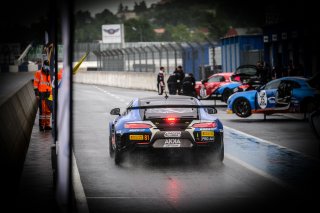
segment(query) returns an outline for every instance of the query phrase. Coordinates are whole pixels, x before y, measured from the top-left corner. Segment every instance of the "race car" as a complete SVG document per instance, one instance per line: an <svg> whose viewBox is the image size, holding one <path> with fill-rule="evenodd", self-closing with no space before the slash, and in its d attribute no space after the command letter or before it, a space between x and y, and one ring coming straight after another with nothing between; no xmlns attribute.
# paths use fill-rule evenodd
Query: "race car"
<svg viewBox="0 0 320 213"><path fill-rule="evenodd" d="M240 87L241 87L242 84L239 82L233 81L235 82L230 82L222 85L215 90L211 96L213 99L220 100L226 103L227 103L228 98L234 93L238 91L235 90Z"/></svg>
<svg viewBox="0 0 320 213"><path fill-rule="evenodd" d="M219 119L212 114L218 113L214 106L208 105L203 105L198 99L188 96L164 96L159 96L143 98L137 98L133 100L122 114L120 114L120 108L115 108L111 110L110 114L119 116L109 123L109 153L117 165L121 163L125 154L140 149L148 151L177 149L188 150L195 150L194 155L206 149L205 153L211 153L214 158L221 162L224 160L223 126Z"/></svg>
<svg viewBox="0 0 320 213"><path fill-rule="evenodd" d="M238 116L244 118L249 117L253 113L261 113L268 115L275 113L311 112L315 108L317 104L316 98L317 94L317 90L310 85L308 78L296 77L285 77L276 79L254 90L242 92L237 92L230 96L227 102L227 113L231 114L234 113Z"/></svg>
<svg viewBox="0 0 320 213"><path fill-rule="evenodd" d="M231 92L234 88L230 89L226 87L227 89L225 93L223 93L224 91L218 94L214 92L222 86L231 82L232 82L230 76L233 74L230 72L226 72L222 73L217 73L212 75L208 78L204 80L200 81L197 81L195 87L196 92L199 99L204 99L217 98L218 96L218 99L222 97L222 93L223 94L225 98L226 95L231 95L227 92Z"/></svg>

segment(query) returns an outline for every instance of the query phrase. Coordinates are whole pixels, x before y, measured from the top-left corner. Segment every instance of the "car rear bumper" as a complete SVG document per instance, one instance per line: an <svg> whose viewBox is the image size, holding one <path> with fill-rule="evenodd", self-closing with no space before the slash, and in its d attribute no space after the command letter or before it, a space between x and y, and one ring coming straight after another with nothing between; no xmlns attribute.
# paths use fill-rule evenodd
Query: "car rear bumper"
<svg viewBox="0 0 320 213"><path fill-rule="evenodd" d="M188 137L180 138L153 138L150 142L142 141L131 141L126 139L129 138L125 135L122 135L120 141L118 142L121 148L121 151L132 151L136 149L154 150L158 150L181 149L186 149L184 150L193 149L210 149L210 147L215 147L220 146L223 140L223 132L215 132L214 140L206 141L195 141L190 135L189 139ZM176 140L180 140L179 144Z"/></svg>

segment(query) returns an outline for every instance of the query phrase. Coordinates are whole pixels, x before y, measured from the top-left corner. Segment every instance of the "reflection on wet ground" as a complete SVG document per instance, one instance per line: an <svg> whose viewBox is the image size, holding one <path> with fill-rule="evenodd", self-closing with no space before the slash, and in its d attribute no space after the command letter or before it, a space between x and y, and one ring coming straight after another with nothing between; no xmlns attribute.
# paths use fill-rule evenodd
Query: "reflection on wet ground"
<svg viewBox="0 0 320 213"><path fill-rule="evenodd" d="M298 187L304 187L305 183L315 182L316 179L319 179L319 160L315 159L277 145L260 140L258 138L252 137L236 132L231 129L225 128L225 152L246 163L262 171L287 183L291 186Z"/></svg>

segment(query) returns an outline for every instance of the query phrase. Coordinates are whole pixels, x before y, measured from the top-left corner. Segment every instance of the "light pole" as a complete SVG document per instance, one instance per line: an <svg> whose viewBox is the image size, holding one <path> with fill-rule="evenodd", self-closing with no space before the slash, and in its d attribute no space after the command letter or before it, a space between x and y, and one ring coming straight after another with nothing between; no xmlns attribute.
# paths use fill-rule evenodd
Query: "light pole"
<svg viewBox="0 0 320 213"><path fill-rule="evenodd" d="M142 32L141 27L139 27L140 41L141 43L142 41ZM133 26L132 25L132 30L136 31L136 32L139 30L137 29Z"/></svg>

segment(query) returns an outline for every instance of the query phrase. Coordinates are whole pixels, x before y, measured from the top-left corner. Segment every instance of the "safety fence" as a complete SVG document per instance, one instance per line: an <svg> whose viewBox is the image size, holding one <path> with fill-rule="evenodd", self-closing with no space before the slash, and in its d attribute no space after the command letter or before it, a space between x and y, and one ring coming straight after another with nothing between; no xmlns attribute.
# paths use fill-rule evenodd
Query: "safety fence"
<svg viewBox="0 0 320 213"><path fill-rule="evenodd" d="M201 79L217 71L217 65L221 64L221 55L216 55L217 43L208 41L203 43L195 42L128 42L124 44L87 43L75 43L74 48L74 57L75 61L81 58L85 53L89 53L86 59L86 62L92 62L86 67L88 71L118 71L141 72L157 72L161 66L165 67L167 73L172 73L177 66L181 65L186 73L193 73L196 79ZM42 50L43 46L39 46L35 47L29 52L28 57L29 60L36 61L42 58ZM59 45L58 52L58 60L61 61L63 56L62 53L62 45Z"/></svg>

